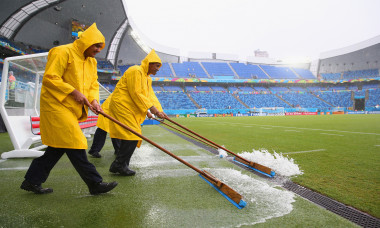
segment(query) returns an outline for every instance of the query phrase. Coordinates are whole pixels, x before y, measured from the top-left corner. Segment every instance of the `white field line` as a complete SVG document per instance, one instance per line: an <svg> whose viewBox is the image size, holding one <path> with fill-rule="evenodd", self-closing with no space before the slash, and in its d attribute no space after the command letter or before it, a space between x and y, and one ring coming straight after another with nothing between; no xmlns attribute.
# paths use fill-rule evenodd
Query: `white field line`
<svg viewBox="0 0 380 228"><path fill-rule="evenodd" d="M17 167L13 168L0 168L0 171L13 170L26 170L30 167Z"/></svg>
<svg viewBox="0 0 380 228"><path fill-rule="evenodd" d="M290 132L300 132L302 131L296 130L285 130L283 131Z"/></svg>
<svg viewBox="0 0 380 228"><path fill-rule="evenodd" d="M261 127L261 129L273 129L271 128ZM247 127L247 126L246 125L246 127Z"/></svg>
<svg viewBox="0 0 380 228"><path fill-rule="evenodd" d="M328 135L340 136L344 136L345 135L333 134L325 133L321 133L319 134Z"/></svg>
<svg viewBox="0 0 380 228"><path fill-rule="evenodd" d="M315 152L324 151L327 149L315 149L317 150L302 151L291 152L283 153L281 154L293 154L304 153Z"/></svg>
<svg viewBox="0 0 380 228"><path fill-rule="evenodd" d="M380 133L376 133L360 132L347 131L335 130L318 129L308 128L291 127L283 126L268 125L252 124L248 124L238 123L241 125L262 126L260 127L282 128L285 128L303 130L321 131L332 132L349 133L355 134L372 135L379 135L380 137ZM229 124L228 122L224 122L212 121L213 120L207 122L214 122L219 124L223 123L225 124Z"/></svg>
<svg viewBox="0 0 380 228"><path fill-rule="evenodd" d="M373 145L379 147L380 147L380 145Z"/></svg>

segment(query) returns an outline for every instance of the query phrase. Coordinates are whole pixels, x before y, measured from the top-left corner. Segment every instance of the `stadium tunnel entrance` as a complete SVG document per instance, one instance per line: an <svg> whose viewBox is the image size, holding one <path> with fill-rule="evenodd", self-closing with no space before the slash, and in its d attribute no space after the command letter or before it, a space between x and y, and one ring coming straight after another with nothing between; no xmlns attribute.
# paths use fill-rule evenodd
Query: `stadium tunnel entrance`
<svg viewBox="0 0 380 228"><path fill-rule="evenodd" d="M363 111L365 110L365 98L363 97L355 97L354 104L354 110Z"/></svg>

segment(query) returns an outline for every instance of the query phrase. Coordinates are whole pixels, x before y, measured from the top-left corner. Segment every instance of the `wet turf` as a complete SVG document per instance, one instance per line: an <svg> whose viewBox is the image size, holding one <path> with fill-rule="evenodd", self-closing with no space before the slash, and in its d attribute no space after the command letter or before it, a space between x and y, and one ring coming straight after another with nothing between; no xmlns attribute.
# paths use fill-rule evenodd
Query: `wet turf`
<svg viewBox="0 0 380 228"><path fill-rule="evenodd" d="M199 177L197 173L155 148L145 143L134 155L131 162L131 167L138 173L134 177L121 177L108 172L109 166L114 158L112 145L108 138L101 159L88 158L95 165L106 181L118 181L119 185L111 193L97 196L90 196L87 188L68 160L66 156L61 159L53 170L48 180L43 186L54 188L54 193L47 195L36 195L20 190L19 187L31 159L11 159L0 163L0 168L7 168L0 171L0 178L2 182L0 186L1 201L0 218L0 226L5 227L158 227L231 227L261 223L259 226L270 227L292 227L296 226L305 227L315 226L354 227L352 223L313 204L298 197L292 193L282 189L272 182L247 172L220 158L164 130L158 126L144 126L143 134L195 166L210 172L244 196L248 204L245 208L240 210L236 208ZM9 170L18 167L22 170Z"/></svg>

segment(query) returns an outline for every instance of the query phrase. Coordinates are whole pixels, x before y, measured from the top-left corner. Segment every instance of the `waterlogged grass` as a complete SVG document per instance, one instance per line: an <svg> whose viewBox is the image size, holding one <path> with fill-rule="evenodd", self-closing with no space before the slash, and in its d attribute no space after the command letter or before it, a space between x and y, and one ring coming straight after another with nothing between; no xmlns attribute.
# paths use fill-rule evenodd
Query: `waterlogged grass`
<svg viewBox="0 0 380 228"><path fill-rule="evenodd" d="M1 203L0 212L0 227L235 227L240 225L249 226L255 225L267 227L292 227L296 226L305 227L313 226L324 227L355 227L354 224L307 201L287 191L280 188L274 183L241 169L226 161L172 134L158 126L144 126L143 134L198 168L208 170L243 195L248 204L244 209L240 210L230 203L199 177L196 172L146 143L132 156L131 167L137 171L137 175L132 177L123 177L109 173L108 169L114 158L112 144L108 138L103 150L101 159L89 158L106 181L116 181L120 184L110 193L97 196L89 195L87 187L73 168L67 157L63 156L52 171L47 181L43 186L54 188L54 193L46 195L36 195L19 189L27 168L33 159L10 159L0 162L0 178L2 182L0 186ZM215 133L219 131L214 129Z"/></svg>
<svg viewBox="0 0 380 228"><path fill-rule="evenodd" d="M283 153L294 159L305 174L292 178L293 181L360 210L380 218L380 115L328 115L326 116L294 116L258 117L244 117L175 119L181 123L199 133L237 153L254 149L265 149L271 152Z"/></svg>

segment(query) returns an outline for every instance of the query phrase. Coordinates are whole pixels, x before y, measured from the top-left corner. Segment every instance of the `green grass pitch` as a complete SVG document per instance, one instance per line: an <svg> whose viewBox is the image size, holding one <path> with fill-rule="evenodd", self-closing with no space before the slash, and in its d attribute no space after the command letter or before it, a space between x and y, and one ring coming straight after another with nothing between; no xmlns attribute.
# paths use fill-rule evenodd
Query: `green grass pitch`
<svg viewBox="0 0 380 228"><path fill-rule="evenodd" d="M118 181L120 185L110 193L98 196L89 196L87 188L65 155L56 165L44 186L54 188L54 193L47 195L35 195L18 189L32 159L10 159L0 162L0 178L2 182L0 186L1 203L0 214L0 227L192 227L230 227L234 226L283 227L354 227L354 224L295 195L286 191L266 180L242 169L172 134L158 126L143 126L143 134L172 152L199 168L206 169L224 181L243 195L248 202L247 207L241 210L237 209L207 184L192 170L160 151L145 143L134 155L130 166L138 172L135 177L121 177L108 172L109 166L114 158L112 144L108 138L100 159L89 158L106 181ZM327 116L232 117L220 118L178 118L174 120L236 153L261 149L282 153L294 159L303 171L303 175L292 178L293 181L380 218L380 155L380 115L335 115ZM10 151L12 147L7 133L1 133L0 138L0 152Z"/></svg>

